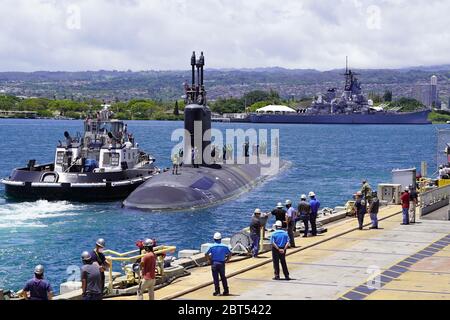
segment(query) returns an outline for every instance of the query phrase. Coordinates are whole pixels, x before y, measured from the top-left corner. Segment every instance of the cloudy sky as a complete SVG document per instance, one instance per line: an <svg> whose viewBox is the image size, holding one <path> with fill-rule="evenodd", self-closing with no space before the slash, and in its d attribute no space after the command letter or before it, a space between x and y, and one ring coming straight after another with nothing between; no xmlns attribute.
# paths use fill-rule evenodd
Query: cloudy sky
<svg viewBox="0 0 450 320"><path fill-rule="evenodd" d="M450 0L229 0L0 0L0 71L66 70L71 71L107 69L128 70L148 70L187 69L191 50L206 51L207 67L222 68L262 67L311 68L322 70L342 67L347 54L354 68L387 68L450 63Z"/></svg>

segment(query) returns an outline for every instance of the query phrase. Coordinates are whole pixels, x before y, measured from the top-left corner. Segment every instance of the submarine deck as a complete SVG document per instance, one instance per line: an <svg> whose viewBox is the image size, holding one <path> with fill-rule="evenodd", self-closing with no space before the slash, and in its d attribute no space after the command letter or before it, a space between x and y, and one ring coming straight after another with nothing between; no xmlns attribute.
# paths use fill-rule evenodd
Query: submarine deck
<svg viewBox="0 0 450 320"><path fill-rule="evenodd" d="M313 238L296 238L297 248L288 250L287 262L292 281L274 281L271 252L261 254L259 258L245 259L227 264L227 274L231 295L226 297L214 297L210 267L201 267L190 270L192 275L175 280L172 284L154 292L156 299L208 300L213 299L246 299L250 300L263 299L337 299L348 300L375 299L450 299L450 221L434 221L422 219L411 225L401 225L401 206L389 206L381 209L379 215L379 230L368 230L370 220L366 217L365 231L358 231L356 219L346 219L327 225L328 232ZM372 282L372 288L366 285L375 274L379 275L379 281ZM135 300L136 296L112 298L118 300Z"/></svg>

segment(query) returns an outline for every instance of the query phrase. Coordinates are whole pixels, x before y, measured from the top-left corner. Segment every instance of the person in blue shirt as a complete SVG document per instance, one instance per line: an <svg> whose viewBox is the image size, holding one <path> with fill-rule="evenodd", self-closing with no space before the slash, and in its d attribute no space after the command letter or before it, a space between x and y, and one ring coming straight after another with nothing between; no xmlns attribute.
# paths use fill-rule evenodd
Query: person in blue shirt
<svg viewBox="0 0 450 320"><path fill-rule="evenodd" d="M297 213L292 204L291 200L286 200L285 204L286 208L286 214L287 230L289 238L290 247L295 248L295 242L294 233L296 221Z"/></svg>
<svg viewBox="0 0 450 320"><path fill-rule="evenodd" d="M317 234L317 229L316 222L320 206L320 202L316 199L316 197L315 193L311 191L309 194L310 199L309 203L311 208L310 220L312 232L312 236L316 236Z"/></svg>
<svg viewBox="0 0 450 320"><path fill-rule="evenodd" d="M34 278L28 281L22 291L22 295L25 299L34 300L51 300L53 296L53 291L51 286L49 282L44 279L44 268L41 264L35 267L34 274Z"/></svg>
<svg viewBox="0 0 450 320"><path fill-rule="evenodd" d="M229 295L229 289L225 272L225 263L231 259L231 252L228 246L221 243L222 235L218 232L214 234L214 244L210 246L210 247L206 253L207 260L211 265L212 274L214 282L215 290L213 294L215 296L220 295L219 274L222 282L223 288L223 296Z"/></svg>
<svg viewBox="0 0 450 320"><path fill-rule="evenodd" d="M363 230L364 222L364 217L366 213L366 209L367 209L365 200L363 199L363 195L361 191L358 191L356 194L355 207L356 212L356 216L358 220L359 228L359 230Z"/></svg>
<svg viewBox="0 0 450 320"><path fill-rule="evenodd" d="M280 280L280 270L279 265L281 262L282 269L286 280L290 280L289 273L287 266L285 257L286 255L286 251L289 245L289 237L287 232L282 229L282 221L276 221L275 225L277 230L273 232L271 236L272 251L272 255L274 271L274 276L273 280Z"/></svg>

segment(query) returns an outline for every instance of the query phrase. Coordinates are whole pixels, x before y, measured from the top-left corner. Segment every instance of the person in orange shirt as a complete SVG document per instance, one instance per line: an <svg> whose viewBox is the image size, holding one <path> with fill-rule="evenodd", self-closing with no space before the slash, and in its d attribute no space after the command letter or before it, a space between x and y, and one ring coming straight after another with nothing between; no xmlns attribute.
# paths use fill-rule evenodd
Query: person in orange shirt
<svg viewBox="0 0 450 320"><path fill-rule="evenodd" d="M146 253L142 259L141 264L142 276L144 280L141 286L141 292L144 293L148 288L149 300L154 300L154 290L156 279L156 256L153 251L154 243L152 239L146 239L144 242L144 249Z"/></svg>

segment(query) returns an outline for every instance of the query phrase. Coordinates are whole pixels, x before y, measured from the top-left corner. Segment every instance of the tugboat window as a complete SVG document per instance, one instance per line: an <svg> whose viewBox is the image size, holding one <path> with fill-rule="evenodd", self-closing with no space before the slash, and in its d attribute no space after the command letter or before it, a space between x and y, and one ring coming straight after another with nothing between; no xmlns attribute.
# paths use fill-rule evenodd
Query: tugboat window
<svg viewBox="0 0 450 320"><path fill-rule="evenodd" d="M63 151L59 151L57 152L57 156L56 163L58 164L62 164L64 160L64 153Z"/></svg>
<svg viewBox="0 0 450 320"><path fill-rule="evenodd" d="M103 160L105 167L106 165L113 166L118 166L119 164L119 154L117 153L105 153L104 156L104 162Z"/></svg>
<svg viewBox="0 0 450 320"><path fill-rule="evenodd" d="M58 176L54 173L47 173L43 175L41 180L42 182L51 183L57 182L58 178Z"/></svg>

